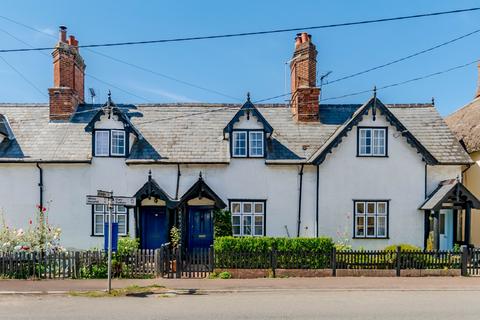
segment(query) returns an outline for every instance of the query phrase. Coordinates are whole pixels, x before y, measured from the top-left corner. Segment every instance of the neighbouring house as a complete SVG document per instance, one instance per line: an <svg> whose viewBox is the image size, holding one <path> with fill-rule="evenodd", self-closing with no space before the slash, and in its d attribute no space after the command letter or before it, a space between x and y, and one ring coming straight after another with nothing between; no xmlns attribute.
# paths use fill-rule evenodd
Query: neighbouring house
<svg viewBox="0 0 480 320"><path fill-rule="evenodd" d="M447 123L474 162L465 166L463 170L463 177L465 186L477 197L480 197L480 63L478 66L479 78L476 95L473 100L446 118ZM471 218L471 223L466 222L469 226L471 237L469 243L475 246L480 246L480 210L474 209ZM457 220L454 231L446 230L446 233L451 232L457 241L465 241L464 235L455 229L466 223L462 215L454 214L453 221Z"/></svg>
<svg viewBox="0 0 480 320"><path fill-rule="evenodd" d="M317 51L309 35L304 33L296 35L294 53L291 62L291 100L289 104L257 104L247 95L244 105L199 103L129 104L115 103L110 95L105 104L87 104L84 97L84 78L85 64L80 54L77 41L72 35L67 39L66 28L61 27L59 41L53 50L54 84L49 90L50 104L0 104L0 207L7 222L15 226L25 226L37 204L47 207L49 222L62 228L64 246L85 249L102 244L105 209L102 205L87 206L85 198L99 189L113 191L115 195L137 197L136 207L116 206L114 216L121 234L139 238L142 248L156 248L169 240L169 231L173 225L180 228L184 246L192 248L209 246L212 242L212 209L227 209L231 212L234 236L330 237L357 247L376 249L392 244L407 243L423 247L433 229L435 247L443 249L451 249L455 241L440 238L445 207L454 206L469 213L471 208L480 208L480 203L461 182L462 168L473 163L432 104L384 104L375 94L365 102L357 104L320 104L316 77Z"/></svg>

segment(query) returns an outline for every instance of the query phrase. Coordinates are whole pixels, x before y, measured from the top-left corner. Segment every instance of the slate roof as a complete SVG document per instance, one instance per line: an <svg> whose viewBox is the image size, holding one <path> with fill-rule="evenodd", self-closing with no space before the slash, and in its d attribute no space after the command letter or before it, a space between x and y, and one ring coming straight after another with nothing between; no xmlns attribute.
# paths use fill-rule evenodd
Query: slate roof
<svg viewBox="0 0 480 320"><path fill-rule="evenodd" d="M439 183L438 187L429 195L425 201L420 207L421 210L440 210L443 204L455 201L456 203L460 203L470 201L472 205L472 208L480 208L480 201L461 183L455 179L445 180Z"/></svg>
<svg viewBox="0 0 480 320"><path fill-rule="evenodd" d="M180 104L147 104L129 105L117 105L123 112L127 113L133 126L142 134L133 145L127 162L206 163L226 163L230 162L229 143L224 137L224 129L242 106L238 104L220 104L182 103ZM83 161L87 162L91 160L91 134L84 129L98 111L101 105L80 105L70 122L61 123L49 122L49 109L47 105L22 105L0 104L0 114L7 115L18 146L10 150L2 150L0 144L0 161ZM254 104L257 109L274 129L272 136L266 141L267 154L266 163L285 162L306 162L346 122L361 105L357 104L344 105L320 104L320 122L312 123L298 123L294 121L290 109L283 104ZM440 163L469 163L472 161L450 131L443 120L432 105L387 105L388 108Z"/></svg>
<svg viewBox="0 0 480 320"><path fill-rule="evenodd" d="M459 141L462 141L468 153L480 151L480 98L476 98L465 106L448 116L445 120L449 127L454 133Z"/></svg>

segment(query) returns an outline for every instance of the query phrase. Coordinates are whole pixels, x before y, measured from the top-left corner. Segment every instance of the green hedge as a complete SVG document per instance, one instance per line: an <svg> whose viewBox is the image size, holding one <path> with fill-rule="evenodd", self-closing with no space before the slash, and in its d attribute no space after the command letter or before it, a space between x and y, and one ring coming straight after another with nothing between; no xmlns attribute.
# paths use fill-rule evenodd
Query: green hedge
<svg viewBox="0 0 480 320"><path fill-rule="evenodd" d="M328 268L330 264L330 259L334 244L330 238L286 238L264 237L221 237L215 239L214 245L216 266L220 268L271 268L274 263L276 268Z"/></svg>

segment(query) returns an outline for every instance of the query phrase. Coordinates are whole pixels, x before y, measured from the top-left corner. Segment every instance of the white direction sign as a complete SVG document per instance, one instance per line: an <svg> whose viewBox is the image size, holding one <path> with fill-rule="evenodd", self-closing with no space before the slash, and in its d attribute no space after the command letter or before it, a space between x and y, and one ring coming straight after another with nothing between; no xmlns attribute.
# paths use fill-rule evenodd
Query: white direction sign
<svg viewBox="0 0 480 320"><path fill-rule="evenodd" d="M136 198L134 197L128 197L117 196L113 197L113 205L130 206L136 206Z"/></svg>
<svg viewBox="0 0 480 320"><path fill-rule="evenodd" d="M113 196L113 192L109 191L97 190L97 195L98 197L111 198Z"/></svg>
<svg viewBox="0 0 480 320"><path fill-rule="evenodd" d="M91 195L87 195L86 200L86 204L89 205L107 205L109 199L107 198Z"/></svg>

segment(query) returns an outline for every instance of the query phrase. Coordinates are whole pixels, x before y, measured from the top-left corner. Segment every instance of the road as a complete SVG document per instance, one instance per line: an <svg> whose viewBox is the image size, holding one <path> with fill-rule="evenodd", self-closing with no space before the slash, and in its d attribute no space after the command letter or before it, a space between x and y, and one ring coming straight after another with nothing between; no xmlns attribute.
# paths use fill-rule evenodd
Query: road
<svg viewBox="0 0 480 320"><path fill-rule="evenodd" d="M37 320L72 319L118 320L145 319L193 319L197 320L232 319L400 319L436 319L480 319L480 291L476 290L328 290L302 289L292 290L278 289L276 290L254 290L239 292L207 292L203 294L164 296L105 298L72 297L63 295L0 295L0 319L33 319Z"/></svg>

